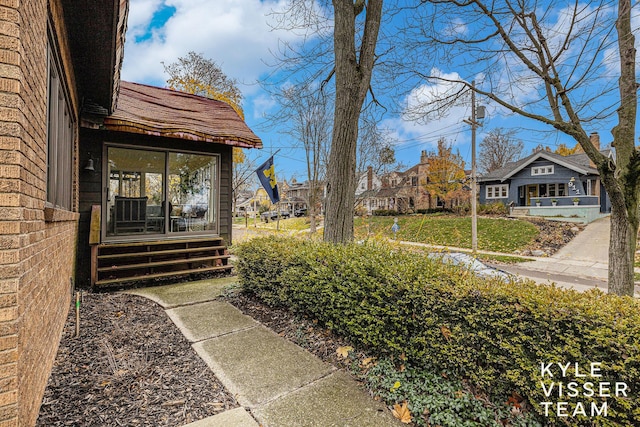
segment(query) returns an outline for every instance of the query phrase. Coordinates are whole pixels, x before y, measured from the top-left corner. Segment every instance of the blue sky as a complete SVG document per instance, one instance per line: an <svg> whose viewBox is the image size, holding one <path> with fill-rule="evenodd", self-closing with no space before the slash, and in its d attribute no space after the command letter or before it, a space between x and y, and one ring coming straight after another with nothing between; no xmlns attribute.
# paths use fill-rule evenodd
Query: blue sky
<svg viewBox="0 0 640 427"><path fill-rule="evenodd" d="M267 64L273 63L272 52L278 51L279 41L297 44L301 36L296 33L273 29L273 11L282 10L288 1L283 0L131 0L122 76L124 80L164 87L166 79L162 63L169 64L193 50L218 63L227 75L238 80L245 99L243 106L247 123L263 140L266 149L249 154L259 162L268 156L270 151L281 150L276 159L276 170L280 179L294 176L299 180L305 180L305 162L294 141L273 131L267 131L261 125L264 115L276 107L273 102L256 82L273 71ZM470 127L462 121L471 115L470 105L461 105L450 111L447 117L420 124L403 120L396 107L391 108L382 123L395 137L396 158L409 167L419 160L421 150L433 150L439 138L444 137L456 147L469 164L471 156ZM576 142L558 133L539 133L535 130L543 128L533 123L487 104L488 115L483 127L478 130L478 143L485 132L497 127L526 129L517 135L525 144L526 154L540 143L554 147L561 143L573 146ZM442 88L417 82L412 94L423 97ZM604 146L611 141L611 135L606 129L598 129ZM455 69L440 68L436 64L431 72L458 73ZM387 103L398 101L407 104L408 99L395 100L385 97ZM384 94L376 94L384 98Z"/></svg>

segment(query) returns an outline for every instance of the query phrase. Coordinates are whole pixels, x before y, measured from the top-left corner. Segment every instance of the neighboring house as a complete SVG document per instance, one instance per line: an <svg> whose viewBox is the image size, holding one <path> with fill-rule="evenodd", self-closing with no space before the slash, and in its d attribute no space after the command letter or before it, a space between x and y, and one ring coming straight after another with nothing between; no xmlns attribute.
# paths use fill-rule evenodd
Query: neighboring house
<svg viewBox="0 0 640 427"><path fill-rule="evenodd" d="M435 208L439 205L437 198L431 196L425 188L429 178L429 154L423 149L420 158L420 162L405 171L392 171L379 177L369 168L367 172L359 177L356 193L356 208L360 207L370 214L376 210L394 210L400 213L408 213Z"/></svg>
<svg viewBox="0 0 640 427"><path fill-rule="evenodd" d="M421 163L403 172L397 171L391 171L379 177L369 167L366 173L360 176L356 193L356 208L364 209L368 215L377 210L393 210L403 213L414 212L418 209L428 209L431 199L424 189L424 184L428 167L426 152L422 151Z"/></svg>
<svg viewBox="0 0 640 427"><path fill-rule="evenodd" d="M554 207L561 208L572 207L576 204L582 209L588 206L603 214L611 210L609 198L600 180L599 173L585 153L564 156L546 151L538 151L523 159L510 163L499 169L479 177L479 200L481 204L500 202L513 207L536 207L537 202L542 207ZM596 147L600 147L599 137L597 133L592 133L591 140ZM613 156L613 152L609 149L600 151L607 156ZM535 214L544 215L543 211L535 211Z"/></svg>
<svg viewBox="0 0 640 427"><path fill-rule="evenodd" d="M253 205L252 207L253 192L249 190L239 190L237 196L235 207L235 213L234 211L235 216L245 216L245 214L250 215L248 214L252 213Z"/></svg>
<svg viewBox="0 0 640 427"><path fill-rule="evenodd" d="M370 165L365 172L358 177L355 196L356 212L361 211L362 214L366 213L367 215L371 215L372 211L379 209L378 204L377 194L382 185L381 181Z"/></svg>
<svg viewBox="0 0 640 427"><path fill-rule="evenodd" d="M309 209L309 204L311 187L309 181L299 182L293 180L290 184L285 182L285 190L282 195L280 205L282 210L288 211L293 215L297 209ZM324 182L318 182L315 189L316 193L316 214L321 213L323 202Z"/></svg>
<svg viewBox="0 0 640 427"><path fill-rule="evenodd" d="M366 172L362 173L358 178L355 194L357 198L367 191L376 190L381 188L382 184L381 180L373 170L372 166L369 166Z"/></svg>
<svg viewBox="0 0 640 427"><path fill-rule="evenodd" d="M0 101L0 282L2 305L0 309L0 380L3 384L0 403L0 425L34 426L70 305L70 295L76 283L87 285L104 268L94 264L102 248L116 248L117 256L135 258L140 249L163 243L168 252L173 245L184 245L183 253L199 253L197 245L211 241L228 243L231 235L231 147L261 147L261 142L227 104L158 88L119 81L128 7L128 0L86 1L81 6L72 0L3 1L0 80L3 86ZM228 255L216 255L211 268L223 268ZM151 267L138 260L138 267L126 266L130 271L147 272Z"/></svg>
<svg viewBox="0 0 640 427"><path fill-rule="evenodd" d="M259 212L261 206L264 206L266 210L271 204L269 197L265 189L260 186L254 193L248 192L247 196L243 196L243 200L239 202L236 207L236 211L237 215L244 216L245 214L250 217L255 217Z"/></svg>

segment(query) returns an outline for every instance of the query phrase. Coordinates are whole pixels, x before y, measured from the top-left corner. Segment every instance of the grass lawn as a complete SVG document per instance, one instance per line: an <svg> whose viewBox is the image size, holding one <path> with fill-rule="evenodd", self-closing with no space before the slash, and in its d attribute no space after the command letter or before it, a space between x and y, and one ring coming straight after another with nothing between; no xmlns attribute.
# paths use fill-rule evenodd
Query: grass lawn
<svg viewBox="0 0 640 427"><path fill-rule="evenodd" d="M309 227L309 217L301 217L299 218L280 219L279 229L285 231L298 231L307 230ZM249 227L253 227L255 222L258 228L276 230L277 226L277 221L270 221L267 223L261 221L258 217L257 221L253 218L249 218L248 223ZM245 218L234 218L234 224L244 226L245 224Z"/></svg>
<svg viewBox="0 0 640 427"><path fill-rule="evenodd" d="M443 215L410 215L408 216L398 216L398 222L400 229L396 238L401 240L431 244L464 248L471 248L471 218ZM510 219L480 217L478 221L478 249L509 253L526 247L538 234L537 228L532 224L526 221ZM356 218L355 229L356 237L361 239L367 237L367 227L371 236L394 237L391 229L393 222L393 217L383 217Z"/></svg>

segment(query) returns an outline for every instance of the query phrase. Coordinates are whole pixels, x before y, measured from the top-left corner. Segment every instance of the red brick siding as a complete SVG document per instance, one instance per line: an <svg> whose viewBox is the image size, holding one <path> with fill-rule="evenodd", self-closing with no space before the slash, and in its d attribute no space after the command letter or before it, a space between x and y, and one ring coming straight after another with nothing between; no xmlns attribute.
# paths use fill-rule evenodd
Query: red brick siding
<svg viewBox="0 0 640 427"><path fill-rule="evenodd" d="M47 0L0 0L0 426L34 426L69 307L69 291L70 279L73 275L77 232L77 214L56 212L56 217L63 217L60 221L45 221L46 180L47 80L47 17L49 12ZM60 15L54 0L51 12L55 22ZM73 205L77 206L77 185ZM77 180L77 164L72 174ZM55 27L62 28L58 18Z"/></svg>

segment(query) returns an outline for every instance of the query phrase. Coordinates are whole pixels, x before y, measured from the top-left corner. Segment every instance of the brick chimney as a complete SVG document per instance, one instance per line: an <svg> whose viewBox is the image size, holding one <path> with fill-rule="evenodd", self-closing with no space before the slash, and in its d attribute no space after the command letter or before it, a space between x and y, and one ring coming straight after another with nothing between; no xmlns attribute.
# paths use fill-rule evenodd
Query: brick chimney
<svg viewBox="0 0 640 427"><path fill-rule="evenodd" d="M428 158L426 150L422 150L420 160L420 164L427 164L428 162Z"/></svg>
<svg viewBox="0 0 640 427"><path fill-rule="evenodd" d="M368 166L367 171L367 190L372 190L373 184L373 171L372 166Z"/></svg>
<svg viewBox="0 0 640 427"><path fill-rule="evenodd" d="M598 132L592 132L590 135L590 141L595 147L599 152L600 149L600 138Z"/></svg>

